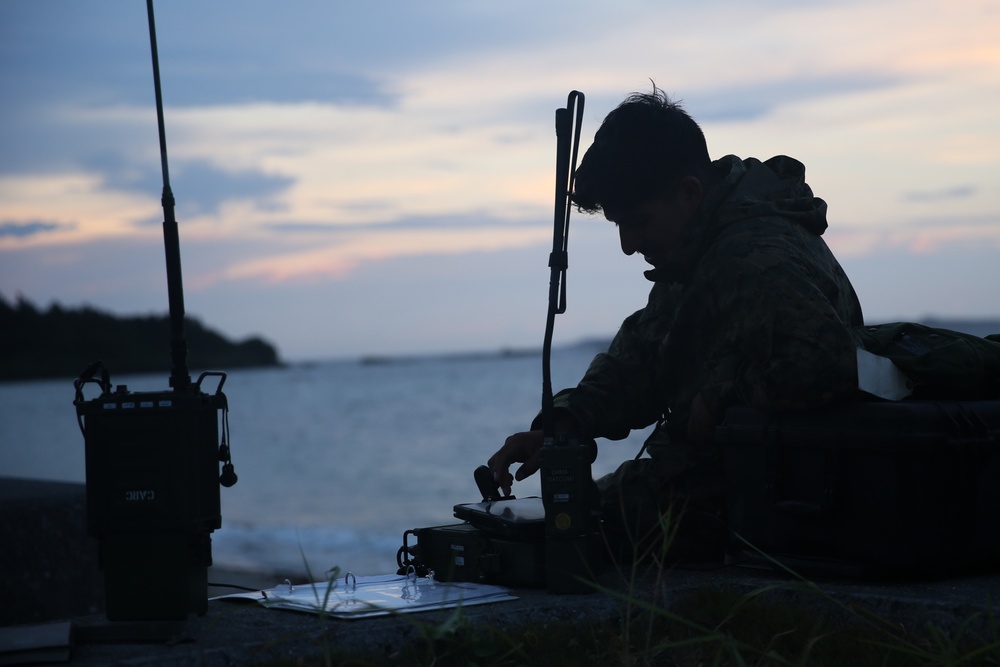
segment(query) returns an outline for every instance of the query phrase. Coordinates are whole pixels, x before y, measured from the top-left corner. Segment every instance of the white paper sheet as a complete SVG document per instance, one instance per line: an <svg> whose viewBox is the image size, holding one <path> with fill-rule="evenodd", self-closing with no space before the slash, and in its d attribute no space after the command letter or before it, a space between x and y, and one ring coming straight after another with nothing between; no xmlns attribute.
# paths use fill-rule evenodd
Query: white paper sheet
<svg viewBox="0 0 1000 667"><path fill-rule="evenodd" d="M253 599L269 609L285 609L321 614L340 619L353 619L484 604L518 599L502 587L466 582L440 582L430 578L407 575L385 575L358 577L349 574L330 582L319 582L293 585L286 583L260 592L229 595L217 599L234 598Z"/></svg>

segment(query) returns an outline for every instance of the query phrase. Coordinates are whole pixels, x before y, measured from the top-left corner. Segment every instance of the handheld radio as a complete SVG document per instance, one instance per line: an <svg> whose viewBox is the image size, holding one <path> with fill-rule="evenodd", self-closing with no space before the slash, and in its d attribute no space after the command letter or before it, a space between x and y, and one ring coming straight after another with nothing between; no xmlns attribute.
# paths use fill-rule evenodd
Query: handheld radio
<svg viewBox="0 0 1000 667"><path fill-rule="evenodd" d="M397 557L400 575L413 569L419 573L434 572L436 578L446 581L478 581L523 587L545 586L551 594L592 593L594 576L601 562L603 550L598 527L598 491L591 474L591 465L596 457L596 443L571 435L556 432L550 366L552 336L555 314L565 312L565 280L569 210L584 103L584 94L574 91L569 96L566 108L556 110L557 160L554 248L548 264L552 269L542 362L543 380L542 413L544 428L540 464L542 498L503 496L488 466L480 466L473 474L483 502L456 505L453 513L465 523L405 531ZM410 544L407 537L416 536L420 544Z"/></svg>
<svg viewBox="0 0 1000 667"><path fill-rule="evenodd" d="M551 349L555 315L565 312L568 226L585 95L573 90L568 97L567 106L556 110L557 153L553 247L549 260L550 269L549 304L543 348L543 379L542 418L544 438L540 461L541 491L545 515L545 534L546 588L550 593L567 594L593 592L591 583L602 552L596 512L598 501L597 490L592 477L591 466L596 457L596 443L570 434L556 433L551 376Z"/></svg>

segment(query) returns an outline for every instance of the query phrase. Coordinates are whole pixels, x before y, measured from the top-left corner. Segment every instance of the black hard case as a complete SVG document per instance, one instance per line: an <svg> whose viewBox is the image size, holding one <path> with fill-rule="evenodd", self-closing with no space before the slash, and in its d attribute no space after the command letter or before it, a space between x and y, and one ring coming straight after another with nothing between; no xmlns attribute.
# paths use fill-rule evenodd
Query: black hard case
<svg viewBox="0 0 1000 667"><path fill-rule="evenodd" d="M134 392L122 391L75 404L85 426L85 453L88 533L99 540L99 564L104 573L107 617L114 621L169 620L185 618L191 611L203 616L207 609L207 569L212 563L210 533L221 526L219 478L219 413L227 401L221 391L212 396L201 392ZM158 592L150 594L151 583Z"/></svg>
<svg viewBox="0 0 1000 667"><path fill-rule="evenodd" d="M542 499L538 497L512 498L455 505L454 515L465 523L416 529L404 532L404 543L397 558L403 572L408 565L433 571L435 578L444 581L468 581L520 587L537 587L545 585L545 517ZM412 534L418 542L410 546L408 538Z"/></svg>
<svg viewBox="0 0 1000 667"><path fill-rule="evenodd" d="M960 570L995 568L1000 564L1000 401L904 401L896 402L859 402L818 412L789 414L766 414L743 408L730 409L715 434L725 457L729 522L734 534L733 551L748 555L761 551L781 563L864 575L917 576L946 575Z"/></svg>
<svg viewBox="0 0 1000 667"><path fill-rule="evenodd" d="M417 537L417 544L410 552L413 564L433 571L436 579L443 581L477 582L517 587L539 587L545 585L545 543L541 540L513 539L466 523L417 529L411 532Z"/></svg>

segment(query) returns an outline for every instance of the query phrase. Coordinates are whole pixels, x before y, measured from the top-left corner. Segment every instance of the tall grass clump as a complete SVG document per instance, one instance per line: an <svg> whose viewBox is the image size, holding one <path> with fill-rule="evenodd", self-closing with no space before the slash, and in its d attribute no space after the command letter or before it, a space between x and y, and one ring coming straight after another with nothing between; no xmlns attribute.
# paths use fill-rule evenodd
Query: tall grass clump
<svg viewBox="0 0 1000 667"><path fill-rule="evenodd" d="M712 585L708 574L705 586L676 597L671 593L667 577L671 570L670 551L679 523L669 511L660 517L658 529L664 540L642 539L641 544L654 544L631 563L614 565L625 581L624 587L597 587L602 593L622 600L622 630L606 640L618 643L618 662L606 664L635 665L758 665L823 667L1000 665L1000 634L993 614L972 614L948 630L930 623L908 628L855 603L843 601L736 536L788 577L789 581L745 591Z"/></svg>

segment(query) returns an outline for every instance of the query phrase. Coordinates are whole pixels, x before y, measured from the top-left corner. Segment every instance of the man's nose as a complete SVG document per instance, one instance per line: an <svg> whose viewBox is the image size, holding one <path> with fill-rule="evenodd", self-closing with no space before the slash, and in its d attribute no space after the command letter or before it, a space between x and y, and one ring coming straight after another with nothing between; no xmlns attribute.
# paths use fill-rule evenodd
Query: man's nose
<svg viewBox="0 0 1000 667"><path fill-rule="evenodd" d="M625 226L619 225L618 229L620 238L621 248L623 253L630 256L640 249L640 241L639 234L635 231Z"/></svg>

